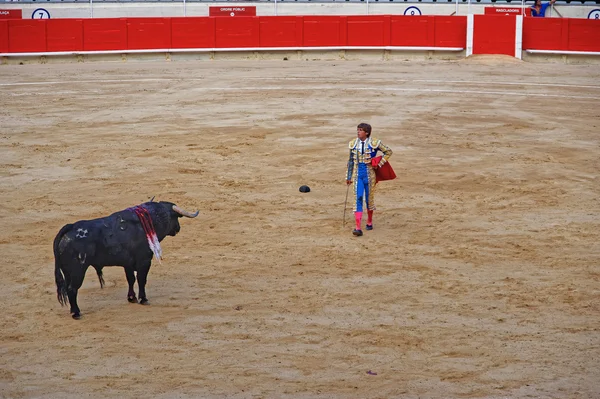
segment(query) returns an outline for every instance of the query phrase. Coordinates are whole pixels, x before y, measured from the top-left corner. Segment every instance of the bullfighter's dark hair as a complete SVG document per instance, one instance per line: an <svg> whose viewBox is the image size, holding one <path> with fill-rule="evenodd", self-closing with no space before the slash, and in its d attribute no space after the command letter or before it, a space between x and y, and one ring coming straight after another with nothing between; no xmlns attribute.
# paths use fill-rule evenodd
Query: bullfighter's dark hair
<svg viewBox="0 0 600 399"><path fill-rule="evenodd" d="M360 129L364 131L367 135L367 137L370 137L371 132L372 128L370 124L364 123L360 123L359 125L358 123L357 129Z"/></svg>

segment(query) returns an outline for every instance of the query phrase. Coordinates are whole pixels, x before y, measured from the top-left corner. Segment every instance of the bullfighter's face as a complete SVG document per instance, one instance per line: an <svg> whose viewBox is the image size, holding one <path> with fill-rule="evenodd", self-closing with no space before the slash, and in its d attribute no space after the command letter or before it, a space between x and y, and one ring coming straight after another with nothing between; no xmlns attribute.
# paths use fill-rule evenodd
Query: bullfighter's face
<svg viewBox="0 0 600 399"><path fill-rule="evenodd" d="M366 140L367 136L367 134L363 129L359 128L357 130L357 135L358 139L362 141Z"/></svg>

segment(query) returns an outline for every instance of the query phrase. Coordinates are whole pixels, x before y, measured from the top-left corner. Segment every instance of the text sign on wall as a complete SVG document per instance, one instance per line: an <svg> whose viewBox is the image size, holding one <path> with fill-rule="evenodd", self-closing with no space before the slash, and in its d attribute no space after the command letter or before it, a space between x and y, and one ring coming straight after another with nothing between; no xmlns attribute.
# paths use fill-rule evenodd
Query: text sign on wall
<svg viewBox="0 0 600 399"><path fill-rule="evenodd" d="M209 6L209 16L232 16L230 17L239 16L256 16L256 6L236 7L221 7Z"/></svg>
<svg viewBox="0 0 600 399"><path fill-rule="evenodd" d="M22 19L22 10L20 9L0 9L0 19Z"/></svg>
<svg viewBox="0 0 600 399"><path fill-rule="evenodd" d="M496 14L515 15L519 15L523 13L521 8L509 7L485 7L485 14L489 15L490 14Z"/></svg>

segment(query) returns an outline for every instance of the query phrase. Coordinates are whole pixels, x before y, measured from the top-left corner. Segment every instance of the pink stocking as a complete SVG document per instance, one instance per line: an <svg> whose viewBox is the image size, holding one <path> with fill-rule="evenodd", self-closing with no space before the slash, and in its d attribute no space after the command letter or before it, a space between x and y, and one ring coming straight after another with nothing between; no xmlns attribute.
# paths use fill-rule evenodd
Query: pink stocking
<svg viewBox="0 0 600 399"><path fill-rule="evenodd" d="M362 216L363 212L361 211L362 212L357 211L356 213L355 211L356 229L357 230L361 230L361 224Z"/></svg>

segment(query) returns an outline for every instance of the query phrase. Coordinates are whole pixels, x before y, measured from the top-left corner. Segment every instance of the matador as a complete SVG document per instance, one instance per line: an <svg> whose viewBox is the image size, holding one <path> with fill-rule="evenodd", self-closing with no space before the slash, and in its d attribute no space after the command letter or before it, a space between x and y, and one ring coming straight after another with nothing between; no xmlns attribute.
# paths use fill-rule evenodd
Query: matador
<svg viewBox="0 0 600 399"><path fill-rule="evenodd" d="M357 138L353 139L349 144L349 158L347 168L347 185L353 184L354 200L354 212L356 224L353 234L358 237L363 235L361 224L363 213L363 203L365 201L368 215L366 229L373 230L373 211L376 209L374 199L376 179L375 169L386 163L392 154L392 150L381 142L381 140L371 137L371 125L364 123L360 123L357 127ZM377 165L372 166L372 159L376 157L378 150L383 153L381 159Z"/></svg>

